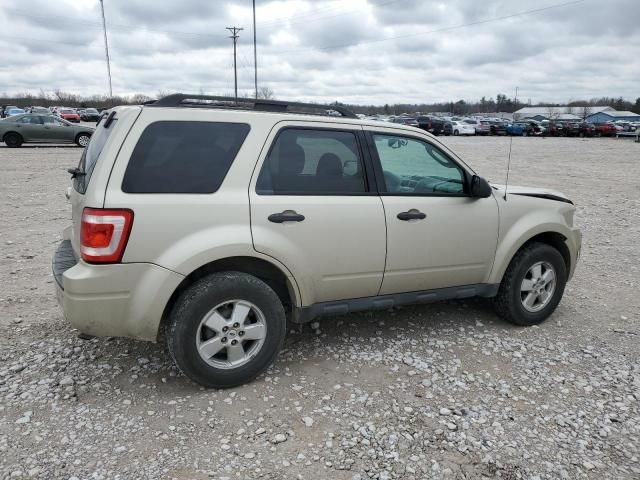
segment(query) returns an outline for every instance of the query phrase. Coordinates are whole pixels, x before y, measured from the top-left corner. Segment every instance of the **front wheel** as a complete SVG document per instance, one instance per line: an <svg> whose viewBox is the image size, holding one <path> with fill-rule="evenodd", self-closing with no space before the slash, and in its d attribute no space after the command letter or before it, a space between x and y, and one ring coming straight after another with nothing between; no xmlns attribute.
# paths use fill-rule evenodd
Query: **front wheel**
<svg viewBox="0 0 640 480"><path fill-rule="evenodd" d="M278 296L267 284L252 275L236 272L220 272L202 278L186 289L176 303L170 315L167 336L168 348L175 362L182 372L197 383L207 387L228 388L251 381L271 364L279 352L286 334L286 319L283 305Z"/></svg>
<svg viewBox="0 0 640 480"><path fill-rule="evenodd" d="M90 141L90 135L85 133L80 133L76 138L76 144L79 146L84 148L84 147L88 146L88 145Z"/></svg>
<svg viewBox="0 0 640 480"><path fill-rule="evenodd" d="M550 316L556 308L562 298L567 279L567 267L562 256L558 250L546 244L535 242L522 248L512 260L501 282L498 293L494 301L495 309L499 316L516 325L527 326L540 324Z"/></svg>
<svg viewBox="0 0 640 480"><path fill-rule="evenodd" d="M458 136L459 135L459 131L457 130L456 129L453 133L454 136Z"/></svg>

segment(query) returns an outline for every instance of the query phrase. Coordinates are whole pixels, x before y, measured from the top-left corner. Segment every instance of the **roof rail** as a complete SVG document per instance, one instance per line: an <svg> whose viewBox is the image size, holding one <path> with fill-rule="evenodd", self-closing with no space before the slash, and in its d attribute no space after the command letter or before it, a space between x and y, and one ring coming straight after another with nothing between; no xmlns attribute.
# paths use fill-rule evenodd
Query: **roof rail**
<svg viewBox="0 0 640 480"><path fill-rule="evenodd" d="M342 117L349 118L357 118L355 114L342 106L272 100L244 98L237 99L230 97L183 94L173 94L161 98L151 103L145 103L146 106L153 107L187 107L220 108L237 109L276 112L292 113L317 114L327 114L326 110L332 110L338 112Z"/></svg>

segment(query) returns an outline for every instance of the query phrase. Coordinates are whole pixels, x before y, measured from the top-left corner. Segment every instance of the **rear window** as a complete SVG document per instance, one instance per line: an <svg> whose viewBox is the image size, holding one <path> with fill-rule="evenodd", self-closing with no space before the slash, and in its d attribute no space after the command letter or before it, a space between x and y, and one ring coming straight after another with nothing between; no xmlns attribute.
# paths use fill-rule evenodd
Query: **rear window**
<svg viewBox="0 0 640 480"><path fill-rule="evenodd" d="M79 175L74 178L74 187L77 192L84 194L89 184L90 179L96 165L98 159L103 149L110 134L114 129L117 119L115 116L108 129L104 127L104 123L100 123L92 135L89 144L83 151L78 168L85 175ZM44 123L63 123L53 117L43 117Z"/></svg>
<svg viewBox="0 0 640 480"><path fill-rule="evenodd" d="M192 193L199 194L212 193L218 190L250 130L249 124L213 122L160 121L150 124L143 132L131 156L123 179L122 190L126 193Z"/></svg>

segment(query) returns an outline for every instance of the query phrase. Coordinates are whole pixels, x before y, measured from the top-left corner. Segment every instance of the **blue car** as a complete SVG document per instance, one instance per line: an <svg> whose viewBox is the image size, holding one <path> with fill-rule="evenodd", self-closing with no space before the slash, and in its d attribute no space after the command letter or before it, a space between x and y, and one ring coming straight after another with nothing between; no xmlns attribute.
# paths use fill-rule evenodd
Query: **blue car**
<svg viewBox="0 0 640 480"><path fill-rule="evenodd" d="M523 136L525 131L525 129L522 125L516 124L507 124L505 128L505 131L507 135L518 136Z"/></svg>

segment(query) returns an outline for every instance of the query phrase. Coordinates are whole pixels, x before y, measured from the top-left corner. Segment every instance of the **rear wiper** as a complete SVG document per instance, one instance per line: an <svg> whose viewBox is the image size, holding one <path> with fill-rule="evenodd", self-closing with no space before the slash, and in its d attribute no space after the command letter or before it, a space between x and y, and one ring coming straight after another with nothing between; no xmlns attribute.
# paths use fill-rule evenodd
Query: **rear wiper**
<svg viewBox="0 0 640 480"><path fill-rule="evenodd" d="M74 179L81 176L85 176L87 174L84 171L77 167L75 168L71 168L67 169L68 173L72 174L71 175L71 178Z"/></svg>

